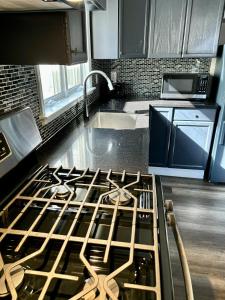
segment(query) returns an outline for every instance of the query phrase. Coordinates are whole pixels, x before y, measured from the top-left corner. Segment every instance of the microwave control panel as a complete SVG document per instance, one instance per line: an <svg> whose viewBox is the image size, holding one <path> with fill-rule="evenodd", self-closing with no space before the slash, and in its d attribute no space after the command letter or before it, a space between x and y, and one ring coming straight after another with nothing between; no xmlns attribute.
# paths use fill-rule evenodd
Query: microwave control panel
<svg viewBox="0 0 225 300"><path fill-rule="evenodd" d="M12 154L11 150L3 133L1 131L0 133L0 163L4 160L9 156Z"/></svg>
<svg viewBox="0 0 225 300"><path fill-rule="evenodd" d="M209 81L209 77L207 76L200 76L199 79L198 92L201 93L207 93L208 89Z"/></svg>

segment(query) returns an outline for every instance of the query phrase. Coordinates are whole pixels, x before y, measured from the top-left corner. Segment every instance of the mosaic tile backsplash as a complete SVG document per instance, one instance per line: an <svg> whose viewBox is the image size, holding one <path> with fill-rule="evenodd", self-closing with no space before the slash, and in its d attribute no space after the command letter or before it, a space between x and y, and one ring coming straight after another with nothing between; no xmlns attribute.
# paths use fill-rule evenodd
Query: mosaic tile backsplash
<svg viewBox="0 0 225 300"><path fill-rule="evenodd" d="M210 58L202 58L194 59L187 58L183 59L129 59L107 60L92 60L92 69L99 69L105 72L109 77L112 70L117 72L117 82L122 84L121 91L121 96L134 96L143 97L156 98L160 97L161 83L163 73L180 73L178 72L195 73L197 72L202 73L209 73L210 68L211 60Z"/></svg>
<svg viewBox="0 0 225 300"><path fill-rule="evenodd" d="M162 74L166 72L193 72L208 73L210 68L211 59L207 58L202 58L198 59L130 59L108 60L92 60L92 69L99 69L104 71L110 76L111 71L117 71L117 80L121 85L120 96L133 96L158 98L160 94L161 82ZM83 102L78 103L50 123L45 125L41 124L39 117L40 115L40 105L38 81L36 75L35 66L0 65L0 115L13 110L30 106L36 119L39 128L44 142L50 138L59 130L69 122L79 116L83 110ZM95 92L88 97L90 102L95 102L99 93Z"/></svg>
<svg viewBox="0 0 225 300"><path fill-rule="evenodd" d="M0 117L5 113L15 110L24 108L28 106L32 109L33 114L35 118L41 134L44 143L71 121L79 117L83 111L84 107L83 101L77 103L72 107L63 113L58 117L49 123L45 125L42 124L40 120L41 110L40 105L38 80L37 77L35 66L11 65L0 65ZM88 96L89 103L93 103L99 97L97 89L92 94Z"/></svg>

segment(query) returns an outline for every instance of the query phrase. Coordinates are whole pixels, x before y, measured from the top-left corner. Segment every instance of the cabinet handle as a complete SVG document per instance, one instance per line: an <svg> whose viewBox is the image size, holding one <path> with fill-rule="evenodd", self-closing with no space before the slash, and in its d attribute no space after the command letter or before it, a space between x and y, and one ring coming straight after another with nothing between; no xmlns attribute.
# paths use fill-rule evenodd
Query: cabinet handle
<svg viewBox="0 0 225 300"><path fill-rule="evenodd" d="M197 118L199 118L199 115L194 116Z"/></svg>

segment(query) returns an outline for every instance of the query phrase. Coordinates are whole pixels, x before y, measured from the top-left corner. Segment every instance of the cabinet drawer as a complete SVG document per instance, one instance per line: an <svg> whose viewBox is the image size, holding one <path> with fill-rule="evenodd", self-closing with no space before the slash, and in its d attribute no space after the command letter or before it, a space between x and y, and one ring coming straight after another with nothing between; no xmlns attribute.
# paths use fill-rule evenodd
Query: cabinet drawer
<svg viewBox="0 0 225 300"><path fill-rule="evenodd" d="M185 120L183 121L189 120L193 120L198 121L196 120L203 121L214 121L216 112L216 109L175 109L174 116L174 121L178 121Z"/></svg>

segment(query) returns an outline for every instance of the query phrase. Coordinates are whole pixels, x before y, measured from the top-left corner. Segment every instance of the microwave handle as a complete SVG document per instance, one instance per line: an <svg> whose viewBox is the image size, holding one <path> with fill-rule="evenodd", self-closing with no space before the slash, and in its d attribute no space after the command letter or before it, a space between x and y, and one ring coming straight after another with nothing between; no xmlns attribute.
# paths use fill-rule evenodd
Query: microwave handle
<svg viewBox="0 0 225 300"><path fill-rule="evenodd" d="M186 295L187 300L194 300L193 290L192 285L191 277L186 254L182 239L180 233L176 220L175 215L173 209L173 204L172 200L166 200L165 203L167 221L168 227L169 225L172 229L176 243L181 263L184 278Z"/></svg>

